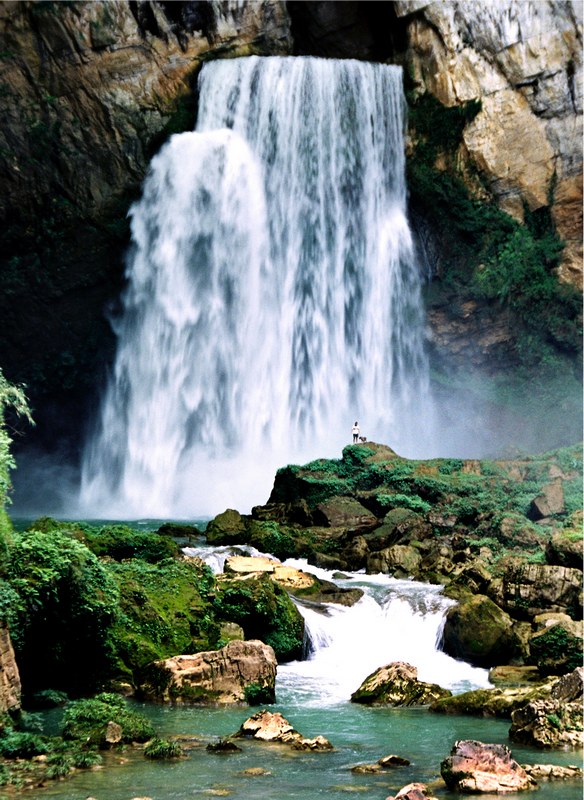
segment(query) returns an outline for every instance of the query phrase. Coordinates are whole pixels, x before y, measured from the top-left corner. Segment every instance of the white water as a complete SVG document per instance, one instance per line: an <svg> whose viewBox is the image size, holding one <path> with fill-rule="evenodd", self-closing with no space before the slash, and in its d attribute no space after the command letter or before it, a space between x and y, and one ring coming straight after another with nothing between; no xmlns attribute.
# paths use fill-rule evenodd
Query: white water
<svg viewBox="0 0 584 800"><path fill-rule="evenodd" d="M443 587L406 580L398 580L385 575L376 576L353 573L346 580L334 581L343 587L357 586L365 591L363 598L351 608L328 603L326 614L308 607L299 606L308 628L314 651L308 660L278 666L278 697L291 696L296 702L319 707L347 701L368 675L380 667L395 661L404 661L418 668L418 680L437 684L456 693L474 688L490 686L488 672L452 658L439 650L446 610L455 602L441 595ZM331 581L332 573L309 566L305 562L291 560L284 562Z"/></svg>
<svg viewBox="0 0 584 800"><path fill-rule="evenodd" d="M184 517L215 514L230 506L243 511L267 499L276 467L295 461L340 454L356 418L367 438L388 443L405 457L434 456L432 405L429 390L419 272L407 219L404 168L404 107L400 67L309 58L255 57L209 62L201 71L198 120L195 132L174 136L153 160L141 200L131 208L133 245L127 264L128 284L121 317L114 323L118 339L117 356L96 427L83 460L81 502L86 514L130 517Z"/></svg>
<svg viewBox="0 0 584 800"><path fill-rule="evenodd" d="M350 608L336 604L297 604L305 620L311 652L307 659L278 665L277 694L279 701L320 708L347 701L368 675L380 667L395 661L403 661L417 667L419 680L437 684L456 693L474 688L490 686L487 670L473 667L467 663L453 659L439 649L446 611L456 602L442 595L443 587L409 580L399 580L383 574L345 573L343 579L333 578L333 572L310 565L303 559L288 559L283 563L344 587L356 587L363 590L364 596ZM228 546L213 548L204 546L199 548L184 548L185 555L201 557L216 574L222 572L226 558L236 552L244 552L250 555L273 557L248 546L236 548Z"/></svg>

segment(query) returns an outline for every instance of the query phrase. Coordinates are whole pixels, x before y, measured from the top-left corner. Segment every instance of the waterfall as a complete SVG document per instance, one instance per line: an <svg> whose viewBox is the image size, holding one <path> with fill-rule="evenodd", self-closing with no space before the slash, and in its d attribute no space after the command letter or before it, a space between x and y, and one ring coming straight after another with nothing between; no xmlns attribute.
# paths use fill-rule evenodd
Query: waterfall
<svg viewBox="0 0 584 800"><path fill-rule="evenodd" d="M348 700L366 677L380 667L395 661L404 661L418 668L418 680L437 684L456 693L474 688L490 686L487 670L473 667L467 663L453 659L439 649L446 611L456 602L442 595L442 587L409 580L400 580L384 575L368 575L353 573L345 580L335 580L338 585L363 588L364 597L352 607L328 604L325 611L299 605L307 626L313 652L307 660L278 665L279 696L298 703L318 706L331 705ZM285 563L329 580L332 573L309 566L302 560L289 560Z"/></svg>
<svg viewBox="0 0 584 800"><path fill-rule="evenodd" d="M132 247L127 260L127 283L121 315L112 321L118 338L116 359L94 431L84 451L80 505L95 514L106 507L108 515L155 517L211 515L231 506L243 511L267 498L276 467L295 461L340 454L356 418L368 439L387 443L405 457L433 456L433 414L429 390L420 274L406 215L404 147L405 108L400 67L344 60L280 57L251 57L210 62L200 72L198 119L194 132L173 136L152 162L141 200L131 208Z"/></svg>

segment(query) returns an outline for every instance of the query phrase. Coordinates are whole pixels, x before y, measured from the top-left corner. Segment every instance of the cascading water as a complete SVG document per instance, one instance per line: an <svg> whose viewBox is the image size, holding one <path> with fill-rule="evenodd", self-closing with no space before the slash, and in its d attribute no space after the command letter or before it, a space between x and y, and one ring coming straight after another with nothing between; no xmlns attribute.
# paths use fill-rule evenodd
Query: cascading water
<svg viewBox="0 0 584 800"><path fill-rule="evenodd" d="M133 243L127 266L128 286L116 325L118 352L96 430L87 447L83 463L81 505L93 513L106 505L109 515L168 517L214 514L231 504L243 511L266 498L276 468L289 462L339 454L356 418L369 439L386 442L404 456L432 456L432 405L429 394L419 273L406 216L406 190L404 174L404 107L400 67L310 58L252 57L207 63L201 71L198 120L195 132L174 136L152 162L142 198L131 210Z"/></svg>

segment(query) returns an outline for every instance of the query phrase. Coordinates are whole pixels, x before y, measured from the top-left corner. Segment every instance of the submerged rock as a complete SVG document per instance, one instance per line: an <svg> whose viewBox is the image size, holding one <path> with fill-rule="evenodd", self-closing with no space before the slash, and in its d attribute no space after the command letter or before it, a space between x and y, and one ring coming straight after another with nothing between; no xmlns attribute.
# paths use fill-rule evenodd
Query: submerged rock
<svg viewBox="0 0 584 800"><path fill-rule="evenodd" d="M441 775L449 789L466 793L510 793L534 788L535 782L519 764L513 759L510 751L505 745L484 743L472 740L461 740L454 743L450 756L440 762Z"/></svg>
<svg viewBox="0 0 584 800"><path fill-rule="evenodd" d="M433 795L425 784L416 782L404 786L395 796L388 796L385 800L431 800Z"/></svg>
<svg viewBox="0 0 584 800"><path fill-rule="evenodd" d="M408 706L417 706L428 705L439 698L450 696L451 692L435 684L424 683L417 679L417 668L404 662L393 662L380 668L366 678L359 688L351 696L351 701L357 703L375 705Z"/></svg>

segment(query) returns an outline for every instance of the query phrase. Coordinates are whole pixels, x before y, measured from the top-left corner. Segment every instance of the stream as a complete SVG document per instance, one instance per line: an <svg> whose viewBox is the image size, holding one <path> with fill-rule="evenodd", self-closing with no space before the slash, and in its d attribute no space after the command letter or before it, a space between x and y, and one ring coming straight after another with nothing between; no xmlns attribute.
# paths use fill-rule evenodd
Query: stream
<svg viewBox="0 0 584 800"><path fill-rule="evenodd" d="M435 682L457 693L473 688L490 686L487 672L451 658L438 649L445 611L454 602L442 596L442 587L384 576L355 573L334 581L342 586L358 586L365 591L363 598L351 608L331 604L322 608L299 605L307 624L311 653L307 659L278 666L275 704L269 709L280 712L304 737L325 736L334 746L334 751L317 753L293 751L286 745L240 740L241 753L220 754L206 751L206 745L234 733L257 708L213 708L133 704L153 721L161 737L190 736L197 740L185 759L171 762L148 762L139 750L107 755L105 769L80 773L62 783L38 791L38 797L60 800L130 800L137 797L155 800L184 800L208 797L248 798L251 792L256 800L341 800L355 794L364 800L383 800L414 780L431 783L440 779L440 764L456 740L469 738L508 745L518 763L578 764L582 755L571 751L546 752L508 742L509 720L431 714L426 708L372 708L349 702L350 695L372 671L390 661L405 660L417 667L420 680ZM582 786L579 782L541 783L535 796L538 800L582 800ZM406 757L412 764L378 774L352 774L351 766L374 762L388 753ZM187 554L203 556L216 573L232 548L184 548ZM332 573L308 565L300 559L285 562L331 581ZM435 787L437 797L452 798L461 796ZM245 771L260 767L267 772L260 775Z"/></svg>

